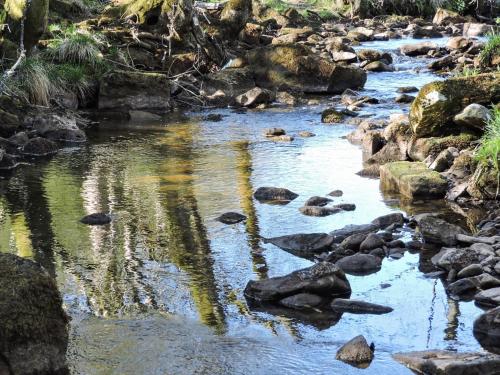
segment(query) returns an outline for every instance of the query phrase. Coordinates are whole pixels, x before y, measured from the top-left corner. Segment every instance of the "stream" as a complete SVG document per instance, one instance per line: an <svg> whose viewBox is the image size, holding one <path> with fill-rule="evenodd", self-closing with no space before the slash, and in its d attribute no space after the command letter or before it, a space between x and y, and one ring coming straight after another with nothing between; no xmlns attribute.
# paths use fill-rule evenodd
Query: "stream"
<svg viewBox="0 0 500 375"><path fill-rule="evenodd" d="M321 124L321 113L330 99L322 98L317 105L238 112L226 109L173 117L168 124L102 124L100 130L90 133L88 145L66 149L51 159L20 167L8 178L0 180L0 249L39 261L57 280L67 312L72 317L68 360L73 374L412 374L390 357L395 352L430 349L465 351L481 350L472 333L473 320L481 311L471 302L458 302L448 297L440 279L425 278L430 252L408 253L400 260L385 259L380 272L364 277L349 276L354 298L393 307L394 312L381 316L345 314L338 320L291 316L278 311L257 311L248 309L242 292L249 280L283 275L313 263L261 242L259 238L306 232L329 232L349 224L364 224L381 215L400 211L408 214L440 210L454 214L444 201L429 206L401 204L396 197L383 195L378 180L363 178L354 173L362 169L362 150L344 138L355 126ZM407 105L393 104L398 86L420 86L439 78L424 69L429 60L395 56L396 73L370 73L363 93L381 99L381 104L365 108L360 114L382 117L408 110ZM369 368L362 371L334 359L340 346L360 333L376 345L375 358ZM357 210L320 218L304 216L298 210L311 195L323 196L337 188L345 193L335 203L355 203ZM260 204L252 198L253 192L260 186L286 187L300 196L288 205ZM114 219L110 226L90 227L79 223L79 218L94 212L112 212ZM281 127L296 138L292 143L274 142L263 137L264 128ZM229 227L214 219L228 211L242 212L249 220ZM394 51L409 40L365 43L362 47ZM224 115L221 122L204 122L203 117L210 112ZM305 130L315 133L315 138L299 138L298 133ZM432 40L443 45L446 39Z"/></svg>

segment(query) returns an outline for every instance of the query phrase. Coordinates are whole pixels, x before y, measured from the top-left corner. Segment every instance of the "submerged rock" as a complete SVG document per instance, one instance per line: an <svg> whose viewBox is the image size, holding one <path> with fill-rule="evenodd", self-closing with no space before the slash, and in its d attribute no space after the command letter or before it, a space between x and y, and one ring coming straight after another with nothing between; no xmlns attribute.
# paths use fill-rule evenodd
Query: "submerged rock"
<svg viewBox="0 0 500 375"><path fill-rule="evenodd" d="M419 374L426 375L497 375L500 367L500 356L496 355L480 353L458 353L450 351L436 350L423 351L393 354L393 358Z"/></svg>
<svg viewBox="0 0 500 375"><path fill-rule="evenodd" d="M328 198L318 196L314 196L310 198L305 202L304 206L324 206L331 202L332 202L332 200Z"/></svg>
<svg viewBox="0 0 500 375"><path fill-rule="evenodd" d="M299 208L299 211L303 214L307 216L322 217L328 216L343 211L342 208L336 207L332 207L310 206L304 206Z"/></svg>
<svg viewBox="0 0 500 375"><path fill-rule="evenodd" d="M335 264L339 267L346 273L354 275L366 275L377 272L381 269L382 260L374 255L357 253L353 255L345 257L337 261Z"/></svg>
<svg viewBox="0 0 500 375"><path fill-rule="evenodd" d="M254 107L260 104L264 104L271 103L275 98L274 93L268 90L256 87L236 97L236 103L242 106L247 107Z"/></svg>
<svg viewBox="0 0 500 375"><path fill-rule="evenodd" d="M278 302L285 307L298 310L305 310L312 309L319 306L323 303L323 298L314 294L306 293L301 293L285 298Z"/></svg>
<svg viewBox="0 0 500 375"><path fill-rule="evenodd" d="M333 310L340 312L345 312L357 314L384 314L392 312L393 310L391 307L370 303L363 301L357 300L336 298L330 305Z"/></svg>
<svg viewBox="0 0 500 375"><path fill-rule="evenodd" d="M260 187L254 194L255 199L262 202L271 201L277 201L288 202L293 200L297 198L299 195L285 188L267 187Z"/></svg>
<svg viewBox="0 0 500 375"><path fill-rule="evenodd" d="M404 224L405 220L404 215L400 213L393 213L385 215L384 215L377 218L372 221L372 223L381 229L384 229L392 225L397 225L401 226Z"/></svg>
<svg viewBox="0 0 500 375"><path fill-rule="evenodd" d="M82 224L93 225L103 225L108 224L112 221L112 217L108 214L104 213L94 213L84 217L80 220Z"/></svg>
<svg viewBox="0 0 500 375"><path fill-rule="evenodd" d="M481 315L475 320L473 329L474 337L476 338L483 348L493 353L500 354L500 307L497 307L488 311ZM500 356L496 356L497 360L497 370L500 369ZM498 375L498 372L494 373Z"/></svg>
<svg viewBox="0 0 500 375"><path fill-rule="evenodd" d="M352 339L342 346L338 351L336 355L336 359L352 365L358 367L364 368L368 367L372 360L374 356L372 348L368 344L365 338L361 335Z"/></svg>
<svg viewBox="0 0 500 375"><path fill-rule="evenodd" d="M253 302L277 302L287 297L303 293L308 293L332 298L336 296L345 296L350 294L351 290L349 283L343 271L334 264L326 262L321 262L311 267L293 272L285 276L277 277L256 281L250 281L247 285L244 291L245 297Z"/></svg>
<svg viewBox="0 0 500 375"><path fill-rule="evenodd" d="M29 140L21 149L21 153L28 156L47 156L56 154L58 151L58 147L56 143L50 140L40 137L36 137Z"/></svg>
<svg viewBox="0 0 500 375"><path fill-rule="evenodd" d="M333 237L324 233L309 233L307 234L299 234L289 235L265 239L265 243L270 243L284 250L300 256L310 257L315 254L320 253L330 248L333 242Z"/></svg>
<svg viewBox="0 0 500 375"><path fill-rule="evenodd" d="M9 254L0 253L0 357L0 370L1 374L40 375L65 374L69 373L66 363L66 351L68 343L68 318L62 307L62 300L55 281L41 266L32 261Z"/></svg>
<svg viewBox="0 0 500 375"><path fill-rule="evenodd" d="M248 218L244 215L234 212L228 212L223 214L216 219L217 220L222 223L232 225L230 224L235 224L243 221L247 219Z"/></svg>

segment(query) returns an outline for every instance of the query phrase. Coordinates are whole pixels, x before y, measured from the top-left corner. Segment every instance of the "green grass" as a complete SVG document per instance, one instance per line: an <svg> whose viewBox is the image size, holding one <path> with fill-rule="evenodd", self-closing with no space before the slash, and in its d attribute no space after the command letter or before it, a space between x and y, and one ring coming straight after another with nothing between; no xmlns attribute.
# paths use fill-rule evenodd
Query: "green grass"
<svg viewBox="0 0 500 375"><path fill-rule="evenodd" d="M499 157L500 155L500 107L494 107L491 118L487 124L485 132L481 140L481 142L476 154L476 157L479 162L484 165L491 165L497 173L500 173Z"/></svg>
<svg viewBox="0 0 500 375"><path fill-rule="evenodd" d="M481 63L486 64L491 64L492 60L496 55L500 55L500 33L495 32L491 34L490 33L489 38L479 56Z"/></svg>
<svg viewBox="0 0 500 375"><path fill-rule="evenodd" d="M459 70L456 74L457 77L473 77L479 75L481 72L482 71L478 68L468 66L464 66L460 72Z"/></svg>

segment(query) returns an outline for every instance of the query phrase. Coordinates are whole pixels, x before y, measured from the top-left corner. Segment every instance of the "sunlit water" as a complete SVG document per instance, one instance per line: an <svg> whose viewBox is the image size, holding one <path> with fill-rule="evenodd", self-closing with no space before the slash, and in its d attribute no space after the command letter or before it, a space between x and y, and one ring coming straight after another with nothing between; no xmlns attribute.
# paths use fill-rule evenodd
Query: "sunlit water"
<svg viewBox="0 0 500 375"><path fill-rule="evenodd" d="M412 212L420 208L411 206L400 207L397 200L382 197L377 180L361 178L354 173L362 168L361 151L343 138L355 127L344 125L328 126L320 123L320 113L327 103L318 106L237 113L227 110L213 111L224 115L223 122L202 122L195 113L190 120L173 119L166 124L103 125L101 131L91 134L88 146L66 150L49 161L21 167L11 177L0 182L0 249L39 261L56 277L72 322L69 361L74 374L361 374L409 374L408 370L390 359L393 352L434 348L457 350L480 350L472 334L472 321L480 312L472 303L456 302L447 297L441 281L425 278L422 272L429 254L406 254L401 260L384 260L382 271L366 277L348 276L353 290L352 297L393 307L395 312L380 316L344 314L340 320L310 321L272 312L249 311L242 292L248 280L282 275L313 264L258 240L267 237L304 232L328 232L348 224L366 223L378 216L401 209ZM403 57L397 73L370 73L366 91L383 98L394 97L397 86L420 85L436 78L428 72L416 72ZM334 359L339 346L360 333L377 346L375 360L367 370L358 370ZM305 217L298 210L309 196L326 194L335 189L344 190L344 196L334 201L355 203L358 209L322 218ZM260 204L251 198L254 191L260 186L283 186L301 195L286 206ZM292 143L276 143L263 137L264 128L281 127L293 136L304 129L316 133L316 138L296 138ZM77 222L83 216L96 211L112 212L115 218L111 225L91 228ZM214 219L226 211L238 211L248 216L247 222L227 227ZM381 116L404 109L388 102L366 110Z"/></svg>

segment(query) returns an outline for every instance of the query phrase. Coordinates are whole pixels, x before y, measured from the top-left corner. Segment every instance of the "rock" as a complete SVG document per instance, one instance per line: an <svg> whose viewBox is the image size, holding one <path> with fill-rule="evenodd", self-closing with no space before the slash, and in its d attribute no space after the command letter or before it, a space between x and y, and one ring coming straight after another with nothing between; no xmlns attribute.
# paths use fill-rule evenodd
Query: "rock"
<svg viewBox="0 0 500 375"><path fill-rule="evenodd" d="M400 213L392 213L390 214L384 215L377 218L372 221L372 224L376 225L379 229L384 229L390 226L395 225L401 226L404 224L405 220L404 215Z"/></svg>
<svg viewBox="0 0 500 375"><path fill-rule="evenodd" d="M457 277L459 279L477 276L483 273L483 269L480 264L471 264L469 265L458 272Z"/></svg>
<svg viewBox="0 0 500 375"><path fill-rule="evenodd" d="M452 135L444 137L439 137L419 138L413 137L409 140L407 152L411 159L418 161L423 161L430 155L437 155L444 150L452 147L460 151L470 147L471 143L478 139L476 135L465 133L458 135Z"/></svg>
<svg viewBox="0 0 500 375"><path fill-rule="evenodd" d="M343 51L339 51L337 52L333 52L331 53L333 61L335 62L339 62L352 63L357 61L357 57L356 53Z"/></svg>
<svg viewBox="0 0 500 375"><path fill-rule="evenodd" d="M422 198L429 199L439 199L445 196L447 188L447 181L438 173L427 168L424 163L418 162L411 162L401 161L388 163L380 167L380 174L381 186L383 190L393 192L398 192L407 198L412 199Z"/></svg>
<svg viewBox="0 0 500 375"><path fill-rule="evenodd" d="M203 77L200 93L207 101L209 103L216 106L224 107L234 103L237 97L256 87L252 71L247 67L243 68L231 68L223 69L213 73L208 74Z"/></svg>
<svg viewBox="0 0 500 375"><path fill-rule="evenodd" d="M285 188L267 187L260 187L254 194L255 199L262 202L271 201L277 201L288 202L293 200L297 198L299 195Z"/></svg>
<svg viewBox="0 0 500 375"><path fill-rule="evenodd" d="M291 106L295 106L299 104L300 102L299 98L285 91L281 91L276 94L276 101L279 103L285 104Z"/></svg>
<svg viewBox="0 0 500 375"><path fill-rule="evenodd" d="M252 45L259 45L261 36L264 30L262 26L257 24L248 22L245 25L238 35L238 39L245 43Z"/></svg>
<svg viewBox="0 0 500 375"><path fill-rule="evenodd" d="M389 142L380 150L365 161L367 165L383 165L390 162L403 161L408 159L405 151L401 149L398 143Z"/></svg>
<svg viewBox="0 0 500 375"><path fill-rule="evenodd" d="M500 74L490 73L469 77L452 78L444 81L433 82L423 86L411 107L410 112L410 123L413 133L419 138L428 136L432 136L455 133L458 129L453 125L453 118L457 114L465 107L464 103L488 104L500 100Z"/></svg>
<svg viewBox="0 0 500 375"><path fill-rule="evenodd" d="M309 216L322 217L329 216L331 215L342 211L342 209L338 207L331 207L309 206L303 206L305 207L300 207L299 210L302 214Z"/></svg>
<svg viewBox="0 0 500 375"><path fill-rule="evenodd" d="M126 111L131 110L142 110L162 112L168 111L170 107L170 82L166 75L158 73L150 73L134 71L113 71L101 78L99 93L98 106L100 110Z"/></svg>
<svg viewBox="0 0 500 375"><path fill-rule="evenodd" d="M474 198L479 199L497 199L497 190L498 176L497 171L493 168L489 166L483 167L481 168L477 167L470 179L466 190L469 195Z"/></svg>
<svg viewBox="0 0 500 375"><path fill-rule="evenodd" d="M9 137L14 135L21 125L21 123L17 115L7 112L0 108L0 137Z"/></svg>
<svg viewBox="0 0 500 375"><path fill-rule="evenodd" d="M301 131L300 133L299 131L299 136L305 138L313 137L317 135L313 133L308 131Z"/></svg>
<svg viewBox="0 0 500 375"><path fill-rule="evenodd" d="M384 247L385 243L381 237L374 233L370 233L366 238L360 245L360 250L363 251L369 251L374 249Z"/></svg>
<svg viewBox="0 0 500 375"><path fill-rule="evenodd" d="M295 295L285 298L279 301L280 304L286 307L298 310L302 310L311 309L320 306L323 302L323 298L314 294L306 293L300 293Z"/></svg>
<svg viewBox="0 0 500 375"><path fill-rule="evenodd" d="M314 196L310 198L305 202L304 206L324 206L331 202L332 202L332 200L328 198L316 196Z"/></svg>
<svg viewBox="0 0 500 375"><path fill-rule="evenodd" d="M324 233L310 233L308 234L299 234L289 235L265 239L265 243L270 243L284 250L300 256L312 256L330 249L333 242L333 237Z"/></svg>
<svg viewBox="0 0 500 375"><path fill-rule="evenodd" d="M385 140L381 133L376 131L367 132L363 138L362 147L365 155L369 157L375 154L382 149L385 144Z"/></svg>
<svg viewBox="0 0 500 375"><path fill-rule="evenodd" d="M405 55L408 56L413 56L426 55L429 51L437 49L438 47L435 43L427 42L423 42L421 43L411 44L407 44L400 47L400 52Z"/></svg>
<svg viewBox="0 0 500 375"><path fill-rule="evenodd" d="M345 312L357 314L375 314L377 315L389 313L393 311L393 309L389 307L358 300L336 298L330 305L333 310L340 312Z"/></svg>
<svg viewBox="0 0 500 375"><path fill-rule="evenodd" d="M75 118L71 118L54 114L48 114L44 113L39 115L36 115L32 122L33 129L36 130L39 135L54 141L59 141L74 142L78 143L86 141L86 136L84 132L78 128Z"/></svg>
<svg viewBox="0 0 500 375"><path fill-rule="evenodd" d="M400 94L402 95L398 95L395 99L395 102L398 103L411 103L414 101L415 97L411 95L405 94Z"/></svg>
<svg viewBox="0 0 500 375"><path fill-rule="evenodd" d="M419 231L426 242L431 243L452 246L456 244L457 240L456 238L457 234L465 234L464 230L456 225L449 223L433 214L421 214L414 217L418 227Z"/></svg>
<svg viewBox="0 0 500 375"><path fill-rule="evenodd" d="M112 217L108 214L104 213L94 213L83 217L80 221L81 223L89 225L103 225L108 224L112 221Z"/></svg>
<svg viewBox="0 0 500 375"><path fill-rule="evenodd" d="M254 49L248 52L247 59L259 86L269 88L287 89L310 93L321 93L340 94L347 88L355 89L362 88L366 81L366 73L361 69L351 66L336 65L324 59L318 58L306 47L298 44L275 45Z"/></svg>
<svg viewBox="0 0 500 375"><path fill-rule="evenodd" d="M46 30L48 22L49 4L49 0L33 0L25 13L26 22L25 22L23 31L24 37L24 46L28 54L34 48ZM10 32L3 34L13 39L17 43L19 39L21 26L19 21L23 14L25 3L12 2L14 3L6 3L5 11L7 16L7 21L4 12L3 20L9 22L7 26Z"/></svg>
<svg viewBox="0 0 500 375"><path fill-rule="evenodd" d="M337 261L336 264L339 267L346 273L354 275L364 275L376 272L380 270L382 261L378 257L368 254L364 254L358 253L353 255L345 257Z"/></svg>
<svg viewBox="0 0 500 375"><path fill-rule="evenodd" d="M455 281L448 285L447 289L450 294L457 296L461 296L469 294L475 292L479 288L479 284L477 279L472 277L470 278L465 278Z"/></svg>
<svg viewBox="0 0 500 375"><path fill-rule="evenodd" d="M349 283L343 271L334 264L326 262L320 262L311 267L293 272L285 276L275 277L267 279L249 282L244 291L245 297L252 302L259 303L272 302L276 302L290 296L296 295L300 293L308 293L331 298L338 296L350 295L351 289Z"/></svg>
<svg viewBox="0 0 500 375"><path fill-rule="evenodd" d="M50 140L40 137L36 137L29 140L21 149L21 153L28 156L47 156L56 154L58 150L58 147L56 143Z"/></svg>
<svg viewBox="0 0 500 375"><path fill-rule="evenodd" d="M351 203L341 203L334 206L332 207L335 209L339 209L345 211L355 211L356 209L356 205Z"/></svg>
<svg viewBox="0 0 500 375"><path fill-rule="evenodd" d="M21 258L11 254L0 253L0 302L0 351L1 355L0 364L0 373L5 374L34 374L45 375L69 373L66 362L66 352L68 344L68 318L62 307L63 302L55 280L38 264L30 260Z"/></svg>
<svg viewBox="0 0 500 375"><path fill-rule="evenodd" d="M365 240L368 235L367 233L355 233L357 234L353 234L346 238L341 242L340 247L344 249L350 249L356 251L358 251L362 242Z"/></svg>
<svg viewBox="0 0 500 375"><path fill-rule="evenodd" d="M444 25L450 23L454 24L457 23L462 23L466 20L460 14L450 10L442 8L438 8L435 14L433 19L433 23L437 25Z"/></svg>
<svg viewBox="0 0 500 375"><path fill-rule="evenodd" d="M321 119L322 123L341 123L344 118L344 114L332 108L323 111L321 115Z"/></svg>
<svg viewBox="0 0 500 375"><path fill-rule="evenodd" d="M393 61L391 54L386 52L381 52L376 50L368 49L363 49L359 51L358 52L358 56L360 60L365 61L372 62L376 61L385 60L386 63L391 64Z"/></svg>
<svg viewBox="0 0 500 375"><path fill-rule="evenodd" d="M427 65L430 70L438 71L443 70L455 66L455 61L453 57L454 56L449 55L444 57L443 57L436 60Z"/></svg>
<svg viewBox="0 0 500 375"><path fill-rule="evenodd" d="M431 262L435 265L448 271L454 270L459 271L465 268L470 264L475 263L479 263L482 258L475 252L468 249L447 248L443 248L439 253L435 255L431 258Z"/></svg>
<svg viewBox="0 0 500 375"><path fill-rule="evenodd" d="M219 122L223 120L223 115L221 114L215 113L214 113L206 115L203 119L204 121L215 122Z"/></svg>
<svg viewBox="0 0 500 375"><path fill-rule="evenodd" d="M421 27L417 25L414 25L414 27L411 33L411 35L414 39L431 38L438 38L442 37L442 34L432 26L428 27Z"/></svg>
<svg viewBox="0 0 500 375"><path fill-rule="evenodd" d="M366 234L377 231L380 228L376 225L372 224L362 224L358 225L354 224L350 224L343 227L343 228L332 231L330 234L334 239L334 243L339 243L348 237L355 234Z"/></svg>
<svg viewBox="0 0 500 375"><path fill-rule="evenodd" d="M484 24L480 23L465 23L463 27L463 36L466 37L474 37L483 36L488 34L494 32L494 27L491 25Z"/></svg>
<svg viewBox="0 0 500 375"><path fill-rule="evenodd" d="M475 303L481 306L489 308L494 308L500 306L500 287L495 287L497 288L493 288L482 291L479 293L474 297L475 301Z"/></svg>
<svg viewBox="0 0 500 375"><path fill-rule="evenodd" d="M449 39L447 43L447 47L452 50L464 50L470 47L472 43L471 39L460 36L456 36Z"/></svg>
<svg viewBox="0 0 500 375"><path fill-rule="evenodd" d="M437 172L442 172L448 169L453 163L455 157L453 152L449 148L439 153L435 160L433 161L429 167L429 169L430 169Z"/></svg>
<svg viewBox="0 0 500 375"><path fill-rule="evenodd" d="M327 195L334 197L339 197L343 196L343 192L340 190L334 190Z"/></svg>
<svg viewBox="0 0 500 375"><path fill-rule="evenodd" d="M225 4L223 9L221 13L220 20L227 30L235 36L244 28L248 20L252 13L252 2L249 0L228 0Z"/></svg>
<svg viewBox="0 0 500 375"><path fill-rule="evenodd" d="M281 128L268 128L270 129L266 129L264 133L266 137L272 137L284 135L286 134L285 130Z"/></svg>
<svg viewBox="0 0 500 375"><path fill-rule="evenodd" d="M417 87L411 86L404 86L406 87L401 87L397 89L397 92L400 93L410 93L417 92L419 91Z"/></svg>
<svg viewBox="0 0 500 375"><path fill-rule="evenodd" d="M475 338L476 338L483 348L493 353L500 354L500 306L486 312L478 317L474 323L473 333ZM497 372L489 372L485 371L480 374L498 374L498 370L500 367L500 356L495 356L496 360L496 367L492 367L492 370Z"/></svg>
<svg viewBox="0 0 500 375"><path fill-rule="evenodd" d="M455 115L453 121L458 125L478 129L482 131L485 127L488 122L491 118L491 113L487 108L482 105L473 103L469 105L462 110L459 114Z"/></svg>
<svg viewBox="0 0 500 375"><path fill-rule="evenodd" d="M374 355L372 350L364 337L360 335L352 339L341 347L338 351L336 355L336 359L355 366L366 367L370 364L373 359Z"/></svg>
<svg viewBox="0 0 500 375"><path fill-rule="evenodd" d="M275 100L275 95L271 91L267 90L257 87L256 87L236 97L236 103L244 107L255 107L260 104L265 104L270 103Z"/></svg>
<svg viewBox="0 0 500 375"><path fill-rule="evenodd" d="M282 135L280 136L270 137L272 141L281 142L291 142L295 139L294 138L293 136L286 135Z"/></svg>
<svg viewBox="0 0 500 375"><path fill-rule="evenodd" d="M394 354L393 358L418 374L427 375L494 375L498 373L498 369L500 365L500 356L482 353L459 353L451 351L435 350L428 350L426 351L400 353Z"/></svg>
<svg viewBox="0 0 500 375"><path fill-rule="evenodd" d="M365 66L364 67L363 69L367 71L378 72L392 72L394 71L394 67L385 63L381 61L373 61L375 62L371 62Z"/></svg>
<svg viewBox="0 0 500 375"><path fill-rule="evenodd" d="M216 220L222 223L227 224L229 225L238 223L243 221L247 219L248 218L244 215L234 212L227 212L218 217Z"/></svg>

